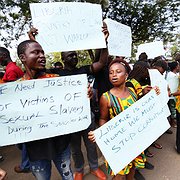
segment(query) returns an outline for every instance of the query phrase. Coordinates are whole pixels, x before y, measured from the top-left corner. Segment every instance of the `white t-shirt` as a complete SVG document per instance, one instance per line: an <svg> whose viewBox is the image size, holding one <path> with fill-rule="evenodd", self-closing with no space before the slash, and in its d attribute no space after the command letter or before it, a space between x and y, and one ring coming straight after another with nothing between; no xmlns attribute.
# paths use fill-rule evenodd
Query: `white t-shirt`
<svg viewBox="0 0 180 180"><path fill-rule="evenodd" d="M178 89L179 82L179 78L178 75L173 72L172 73L171 71L167 73L167 75L166 79L168 83L171 93L173 93L177 91Z"/></svg>

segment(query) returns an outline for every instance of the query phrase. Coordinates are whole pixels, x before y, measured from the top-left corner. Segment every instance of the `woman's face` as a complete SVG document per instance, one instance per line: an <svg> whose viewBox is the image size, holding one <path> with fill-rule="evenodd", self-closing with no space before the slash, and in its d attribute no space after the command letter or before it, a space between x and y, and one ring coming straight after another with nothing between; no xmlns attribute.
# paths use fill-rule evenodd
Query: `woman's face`
<svg viewBox="0 0 180 180"><path fill-rule="evenodd" d="M111 65L109 69L109 79L112 84L117 87L117 86L121 86L121 85L125 84L126 80L128 76L128 75L124 66L125 65L123 65L119 63L115 63Z"/></svg>

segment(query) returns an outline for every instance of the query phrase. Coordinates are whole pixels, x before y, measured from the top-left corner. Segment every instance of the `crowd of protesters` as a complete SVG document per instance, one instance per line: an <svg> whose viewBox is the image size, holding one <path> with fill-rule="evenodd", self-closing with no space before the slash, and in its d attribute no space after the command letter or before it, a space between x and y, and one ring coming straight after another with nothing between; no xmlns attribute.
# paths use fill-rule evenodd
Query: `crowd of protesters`
<svg viewBox="0 0 180 180"><path fill-rule="evenodd" d="M95 50L93 64L77 68L78 58L76 51L61 52L61 56L63 64L59 62L55 63L54 68L46 69L46 60L43 48L34 38L37 33L37 29L33 28L29 31L29 36L30 40L25 40L18 45L17 52L18 56L25 68L24 72L11 60L9 50L0 46L0 65L5 67L5 72L2 74L1 83L8 83L14 81L21 81L33 79L46 78L81 74L85 74L95 79L93 87L94 91L91 101L91 125L86 129L82 131L50 138L28 142L17 145L20 149L22 153L22 163L14 168L16 173L24 173L31 172L37 180L50 180L51 176L51 161L53 161L57 169L63 180L82 180L84 175L84 157L81 148L81 139L83 138L87 153L88 162L90 167L90 172L95 175L98 179L105 180L108 173L115 180L131 180L134 178L140 180L144 178L140 172L140 168L154 169L154 166L148 162L148 157L153 157L153 153L150 152L148 148L128 164L117 174L114 173L106 160L105 163L107 170L107 174L99 168L97 151L95 141L93 130L98 126L101 126L114 117L122 112L149 92L154 88L158 96L159 92L159 87L151 87L151 84L148 69L152 68L157 69L168 82L169 100L168 104L171 114L168 118L171 126L177 129L176 143L175 146L178 153L180 153L180 94L179 71L180 55L177 53L176 58L169 62L161 55L150 60L145 52L141 53L136 63L134 64L132 70L124 57L115 57L109 56L107 48ZM105 23L102 30L103 31L106 43L109 33ZM164 147L156 142L152 142L152 146L159 149ZM0 179L4 179L6 172L0 168ZM73 173L71 167L71 154L73 158L75 168ZM89 94L92 94L92 90L88 88ZM3 156L0 156L0 161L4 160ZM166 133L172 133L169 129Z"/></svg>

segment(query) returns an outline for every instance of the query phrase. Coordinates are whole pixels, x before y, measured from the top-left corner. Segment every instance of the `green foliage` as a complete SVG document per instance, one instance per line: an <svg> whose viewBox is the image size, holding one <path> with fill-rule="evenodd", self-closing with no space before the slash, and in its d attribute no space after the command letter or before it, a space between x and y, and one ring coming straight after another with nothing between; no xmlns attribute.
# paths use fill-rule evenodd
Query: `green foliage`
<svg viewBox="0 0 180 180"><path fill-rule="evenodd" d="M20 36L26 34L24 33L30 29L32 23L31 18L29 4L32 3L47 2L51 2L53 1L47 0L27 0L29 1L23 0L13 0L15 1L9 0L3 0L1 1L0 2L0 25L1 23L0 30L0 40L5 43L3 44L7 47L11 47L11 42L14 40L18 40ZM82 0L54 0L53 2L75 2L73 1L80 2L89 2L101 4L103 8L109 7L108 6L108 0L86 0L88 1Z"/></svg>
<svg viewBox="0 0 180 180"><path fill-rule="evenodd" d="M62 63L61 57L61 53L59 52L53 52L46 55L46 67L47 69L52 68L53 68L54 63L59 61L60 62Z"/></svg>
<svg viewBox="0 0 180 180"><path fill-rule="evenodd" d="M0 38L8 48L13 40L18 40L20 36L24 34L25 31L24 31L28 26L28 30L31 23L31 18L30 14L29 3L31 3L40 2L37 0L28 0L30 1L22 0L18 0L14 1L10 0L2 0L4 1L0 1L0 25L1 23L0 30Z"/></svg>
<svg viewBox="0 0 180 180"><path fill-rule="evenodd" d="M133 43L134 47L142 43L147 42L151 42L156 39L157 40L162 40L165 42L173 40L175 32L174 31L179 25L180 10L179 9L180 5L180 1L176 0L144 0L140 1L134 0L95 0L51 0L54 2L58 1L71 2L86 2L97 3L101 4L104 9L104 17L108 17L112 19L127 25L131 27L132 31ZM12 40L17 40L22 35L30 28L31 24L31 18L30 14L29 3L45 2L49 2L50 0L16 0L2 0L0 3L0 37L2 42L8 47L10 47ZM47 56L47 64L50 68L54 62L60 59L57 55L53 53L48 55ZM90 58L83 52L80 58L79 56L80 61L78 65L80 66L83 64L90 64L91 62ZM172 56L177 50L178 44L172 48ZM132 53L135 54L137 49L133 48L134 52Z"/></svg>
<svg viewBox="0 0 180 180"><path fill-rule="evenodd" d="M78 62L77 68L78 67L82 67L80 66L88 65L92 64L92 60L89 55L88 51L86 51L80 50L82 51L77 51L79 61Z"/></svg>
<svg viewBox="0 0 180 180"><path fill-rule="evenodd" d="M163 40L166 41L171 37L173 37L173 33L172 33L175 28L177 28L178 24L174 24L179 21L180 13L179 9L180 3L180 1L176 0L145 0L141 1L133 0L123 0L119 1L115 0L110 0L109 8L105 10L104 15L106 17L108 17L121 23L127 25L131 27L132 31L133 42L135 43L149 41L153 41L153 40L158 38Z"/></svg>
<svg viewBox="0 0 180 180"><path fill-rule="evenodd" d="M179 46L180 42L180 34L176 34L178 35L174 36L174 42L173 40L172 45L170 49L172 59L175 59L176 54L179 52L180 54L180 44Z"/></svg>
<svg viewBox="0 0 180 180"><path fill-rule="evenodd" d="M60 62L63 64L62 60L61 59L61 52L52 52L54 53L50 53L46 55L46 68L48 68L46 69L53 68L54 63L59 61ZM88 51L86 51L80 50L82 51L77 51L78 57L78 61L79 59L77 67L82 67L80 66L88 65L92 63L92 61L89 55Z"/></svg>

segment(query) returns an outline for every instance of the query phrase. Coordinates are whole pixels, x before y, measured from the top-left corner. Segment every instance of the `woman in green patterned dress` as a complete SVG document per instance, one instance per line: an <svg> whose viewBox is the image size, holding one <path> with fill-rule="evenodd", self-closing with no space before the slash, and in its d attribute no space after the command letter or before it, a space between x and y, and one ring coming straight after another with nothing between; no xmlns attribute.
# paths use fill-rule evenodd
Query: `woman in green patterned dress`
<svg viewBox="0 0 180 180"><path fill-rule="evenodd" d="M109 77L111 84L112 82L113 87L111 90L106 92L101 96L100 101L100 114L101 114L99 122L100 126L101 126L106 123L109 119L111 119L133 104L137 99L137 96L133 88L126 87L126 82L128 75L130 71L130 68L127 62L123 60L117 59L115 59L110 63L109 68ZM115 175L111 169L108 163L106 161L107 173L113 176L113 180L133 180L134 175L135 171L135 168L144 168L144 163L146 159L144 153L142 153L137 157L117 174ZM94 132L90 132L89 135L89 139L94 142L95 142Z"/></svg>

